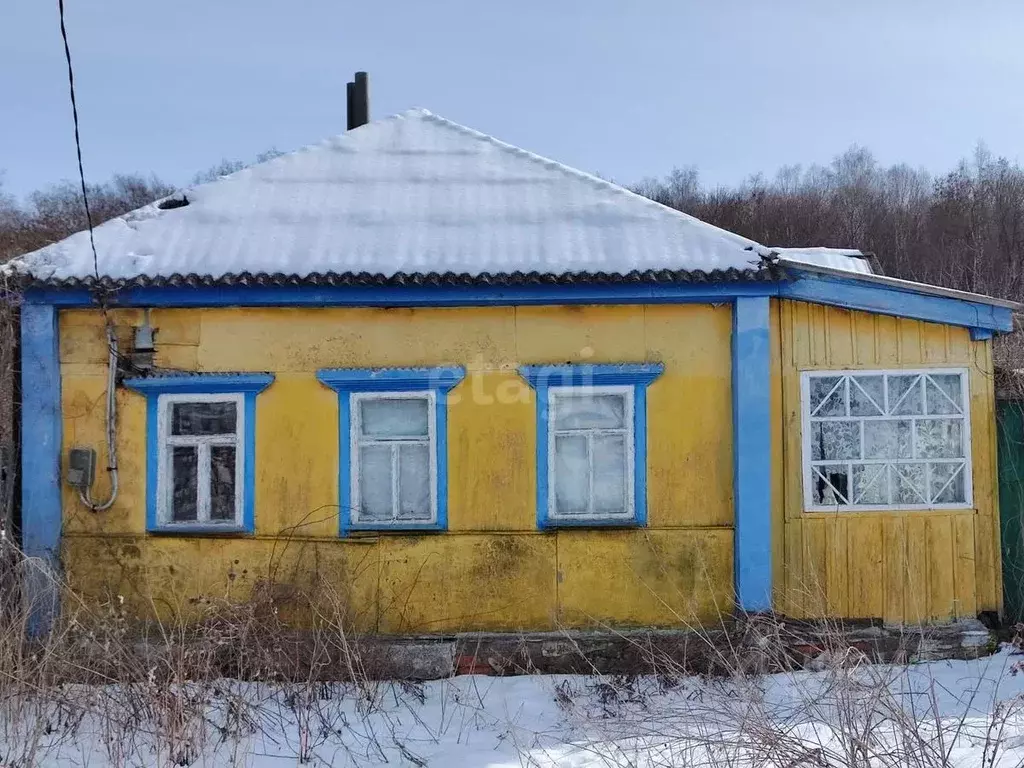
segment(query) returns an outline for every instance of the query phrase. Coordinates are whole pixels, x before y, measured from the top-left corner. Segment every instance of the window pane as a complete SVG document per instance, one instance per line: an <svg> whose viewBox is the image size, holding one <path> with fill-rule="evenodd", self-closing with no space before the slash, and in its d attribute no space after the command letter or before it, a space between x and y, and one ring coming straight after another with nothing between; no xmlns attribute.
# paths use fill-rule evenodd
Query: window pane
<svg viewBox="0 0 1024 768"><path fill-rule="evenodd" d="M811 410L812 415L821 416L846 416L845 385L841 377L819 377L810 377L810 388Z"/></svg>
<svg viewBox="0 0 1024 768"><path fill-rule="evenodd" d="M850 399L850 413L854 416L878 416L883 415L884 401L884 389L883 376L856 376L851 378L849 395Z"/></svg>
<svg viewBox="0 0 1024 768"><path fill-rule="evenodd" d="M962 503L966 501L964 483L964 464L929 464L930 476L930 494L934 503Z"/></svg>
<svg viewBox="0 0 1024 768"><path fill-rule="evenodd" d="M900 505L918 505L928 503L924 479L925 469L923 464L896 464L890 466L890 474L893 491L893 502Z"/></svg>
<svg viewBox="0 0 1024 768"><path fill-rule="evenodd" d="M899 458L912 458L911 435L911 422L903 420L864 421L864 458L868 459Z"/></svg>
<svg viewBox="0 0 1024 768"><path fill-rule="evenodd" d="M623 513L627 510L626 495L626 442L624 436L606 436L593 439L593 464L594 478L593 482L594 506L596 512L613 513Z"/></svg>
<svg viewBox="0 0 1024 768"><path fill-rule="evenodd" d="M215 521L234 521L236 514L236 450L234 446L211 446L210 451L211 464L210 471L210 518Z"/></svg>
<svg viewBox="0 0 1024 768"><path fill-rule="evenodd" d="M578 395L556 394L555 399L555 430L590 428L620 428L624 426L625 414L625 396L616 394L590 395L582 394Z"/></svg>
<svg viewBox="0 0 1024 768"><path fill-rule="evenodd" d="M197 520L197 505L198 469L197 448L190 446L172 446L171 517L172 522L185 522Z"/></svg>
<svg viewBox="0 0 1024 768"><path fill-rule="evenodd" d="M886 474L886 464L872 464L868 465L853 465L853 504L885 504L888 500L888 492Z"/></svg>
<svg viewBox="0 0 1024 768"><path fill-rule="evenodd" d="M916 421L917 458L963 458L962 423L960 419L926 419Z"/></svg>
<svg viewBox="0 0 1024 768"><path fill-rule="evenodd" d="M365 399L360 401L361 417L361 431L364 436L376 438L419 437L427 437L429 428L428 399L420 397L410 398Z"/></svg>
<svg viewBox="0 0 1024 768"><path fill-rule="evenodd" d="M923 407L921 383L921 375L890 375L888 379L889 395L889 413L896 415L917 415L923 413Z"/></svg>
<svg viewBox="0 0 1024 768"><path fill-rule="evenodd" d="M429 447L424 443L414 445L402 445L399 450L399 509L398 518L402 520L428 522L432 519L431 506Z"/></svg>
<svg viewBox="0 0 1024 768"><path fill-rule="evenodd" d="M585 514L588 510L589 482L589 464L586 436L559 436L555 438L554 456L555 504L556 512L560 514Z"/></svg>
<svg viewBox="0 0 1024 768"><path fill-rule="evenodd" d="M362 446L359 450L359 522L388 521L392 520L392 449L388 446Z"/></svg>
<svg viewBox="0 0 1024 768"><path fill-rule="evenodd" d="M957 374L936 374L926 377L927 403L929 414L958 414L962 413L961 377Z"/></svg>
<svg viewBox="0 0 1024 768"><path fill-rule="evenodd" d="M856 459L860 458L860 423L855 421L827 421L812 423L812 460L827 460Z"/></svg>
<svg viewBox="0 0 1024 768"><path fill-rule="evenodd" d="M828 465L813 467L812 488L815 504L832 506L833 505L845 505L849 503L849 485L848 470L846 465Z"/></svg>
<svg viewBox="0 0 1024 768"><path fill-rule="evenodd" d="M171 404L171 435L202 435L235 434L237 421L236 402L184 402Z"/></svg>

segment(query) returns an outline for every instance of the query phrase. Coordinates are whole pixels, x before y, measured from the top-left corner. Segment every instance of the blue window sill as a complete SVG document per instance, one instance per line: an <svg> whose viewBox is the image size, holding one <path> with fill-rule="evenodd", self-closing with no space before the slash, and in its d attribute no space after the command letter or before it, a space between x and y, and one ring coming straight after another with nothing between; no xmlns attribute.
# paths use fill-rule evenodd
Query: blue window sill
<svg viewBox="0 0 1024 768"><path fill-rule="evenodd" d="M600 528L604 529L611 528L633 529L646 527L646 523L636 519L620 519L610 520L592 519L575 521L571 520L552 520L546 518L540 521L540 527L544 530L551 530L561 528Z"/></svg>
<svg viewBox="0 0 1024 768"><path fill-rule="evenodd" d="M204 525L183 524L179 525L167 525L148 528L146 533L157 535L218 536L248 536L253 535L254 531L243 526L233 525Z"/></svg>
<svg viewBox="0 0 1024 768"><path fill-rule="evenodd" d="M447 530L447 526L442 523L419 523L397 524L365 523L351 523L346 527L345 532L354 533L392 533L415 532L443 532Z"/></svg>

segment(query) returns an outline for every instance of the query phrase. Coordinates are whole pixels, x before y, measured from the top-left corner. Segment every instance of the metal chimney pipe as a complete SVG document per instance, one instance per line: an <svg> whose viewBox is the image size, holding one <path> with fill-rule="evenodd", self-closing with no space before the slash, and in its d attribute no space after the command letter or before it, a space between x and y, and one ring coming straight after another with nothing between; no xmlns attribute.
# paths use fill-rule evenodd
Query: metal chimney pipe
<svg viewBox="0 0 1024 768"><path fill-rule="evenodd" d="M353 125L355 93L355 82L348 82L346 86L347 112L347 130L350 130L357 126Z"/></svg>
<svg viewBox="0 0 1024 768"><path fill-rule="evenodd" d="M355 72L354 82L347 83L347 88L348 130L362 126L369 122L369 108L368 77L366 72Z"/></svg>

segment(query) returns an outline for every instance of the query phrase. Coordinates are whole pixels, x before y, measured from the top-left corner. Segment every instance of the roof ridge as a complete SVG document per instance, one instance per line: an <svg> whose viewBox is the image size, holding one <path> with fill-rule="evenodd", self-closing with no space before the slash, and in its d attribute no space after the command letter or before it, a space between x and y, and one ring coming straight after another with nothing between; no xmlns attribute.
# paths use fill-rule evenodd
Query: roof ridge
<svg viewBox="0 0 1024 768"><path fill-rule="evenodd" d="M688 222L716 231L728 239L756 246L758 256L769 254L770 249L751 239L709 223L689 214L670 207L632 191L621 185L502 140L492 135L469 127L422 108L414 108L391 117L403 117L413 113L502 149L555 169L568 176L591 182L596 186L644 203L669 217L680 218Z"/></svg>

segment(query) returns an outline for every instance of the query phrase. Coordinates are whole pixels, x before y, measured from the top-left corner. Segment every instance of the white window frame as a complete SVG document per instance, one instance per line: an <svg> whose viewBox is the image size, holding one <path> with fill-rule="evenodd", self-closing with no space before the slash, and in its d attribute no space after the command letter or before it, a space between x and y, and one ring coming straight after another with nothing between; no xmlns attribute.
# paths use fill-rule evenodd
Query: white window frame
<svg viewBox="0 0 1024 768"><path fill-rule="evenodd" d="M926 368L904 369L884 369L810 370L801 372L800 385L800 401L802 448L803 508L805 512L866 512L973 509L973 481L970 382L969 370L965 368ZM943 460L921 458L893 460L880 459L868 460L828 460L812 461L810 390L810 379L823 377L923 375L960 375L963 414L911 416L887 414L880 416L817 417L813 420L844 420L861 422L860 435L863 456L864 433L863 422L903 420L914 422L932 419L959 419L962 423L962 438L964 449L964 502L951 503L822 505L814 503L814 465L846 465L851 490L853 481L852 467L856 464L925 464L925 487L930 489L930 478L927 469L928 463L948 463ZM916 452L916 424L911 425L911 440ZM847 388L846 399L849 410L849 378L841 385ZM884 397L888 400L888 382L884 386ZM927 400L927 386L921 395ZM883 409L889 411L889 406L887 401ZM958 458L947 462L961 462Z"/></svg>
<svg viewBox="0 0 1024 768"><path fill-rule="evenodd" d="M635 463L636 449L634 424L635 386L631 385L580 386L552 386L548 388L547 444L548 510L548 520L553 523L624 522L635 521ZM556 436L570 434L587 436L591 470L590 474L589 503L588 514L559 514L556 503L557 474L555 456ZM593 480L593 455L590 445L592 438L604 434L625 435L625 491L626 501L625 510L619 514L594 511ZM604 394L621 395L624 399L624 426L620 428L586 428L570 430L555 430L559 398L600 395Z"/></svg>
<svg viewBox="0 0 1024 768"><path fill-rule="evenodd" d="M436 525L438 518L437 479L437 436L436 413L437 394L435 390L420 390L401 391L355 392L350 393L350 431L349 440L351 504L351 520L353 525L378 527L384 529L391 527L399 528ZM398 448L392 447L392 520L365 520L361 518L360 465L360 447L366 445L398 446L404 444L423 444L423 438L396 438L378 439L361 437L362 415L361 403L365 401L407 400L418 399L426 402L428 411L428 430L427 441L429 464L430 519L405 520L397 517L400 501L400 473L397 469Z"/></svg>
<svg viewBox="0 0 1024 768"><path fill-rule="evenodd" d="M245 393L200 393L178 394L158 394L158 449L157 514L160 527L169 529L178 528L237 529L243 526L245 454ZM223 435L171 435L171 410L175 403L230 402L236 405L236 427L233 441ZM235 514L232 520L210 520L210 447L232 445L235 449ZM192 446L197 448L197 519L190 521L175 521L172 514L173 492L172 446Z"/></svg>

